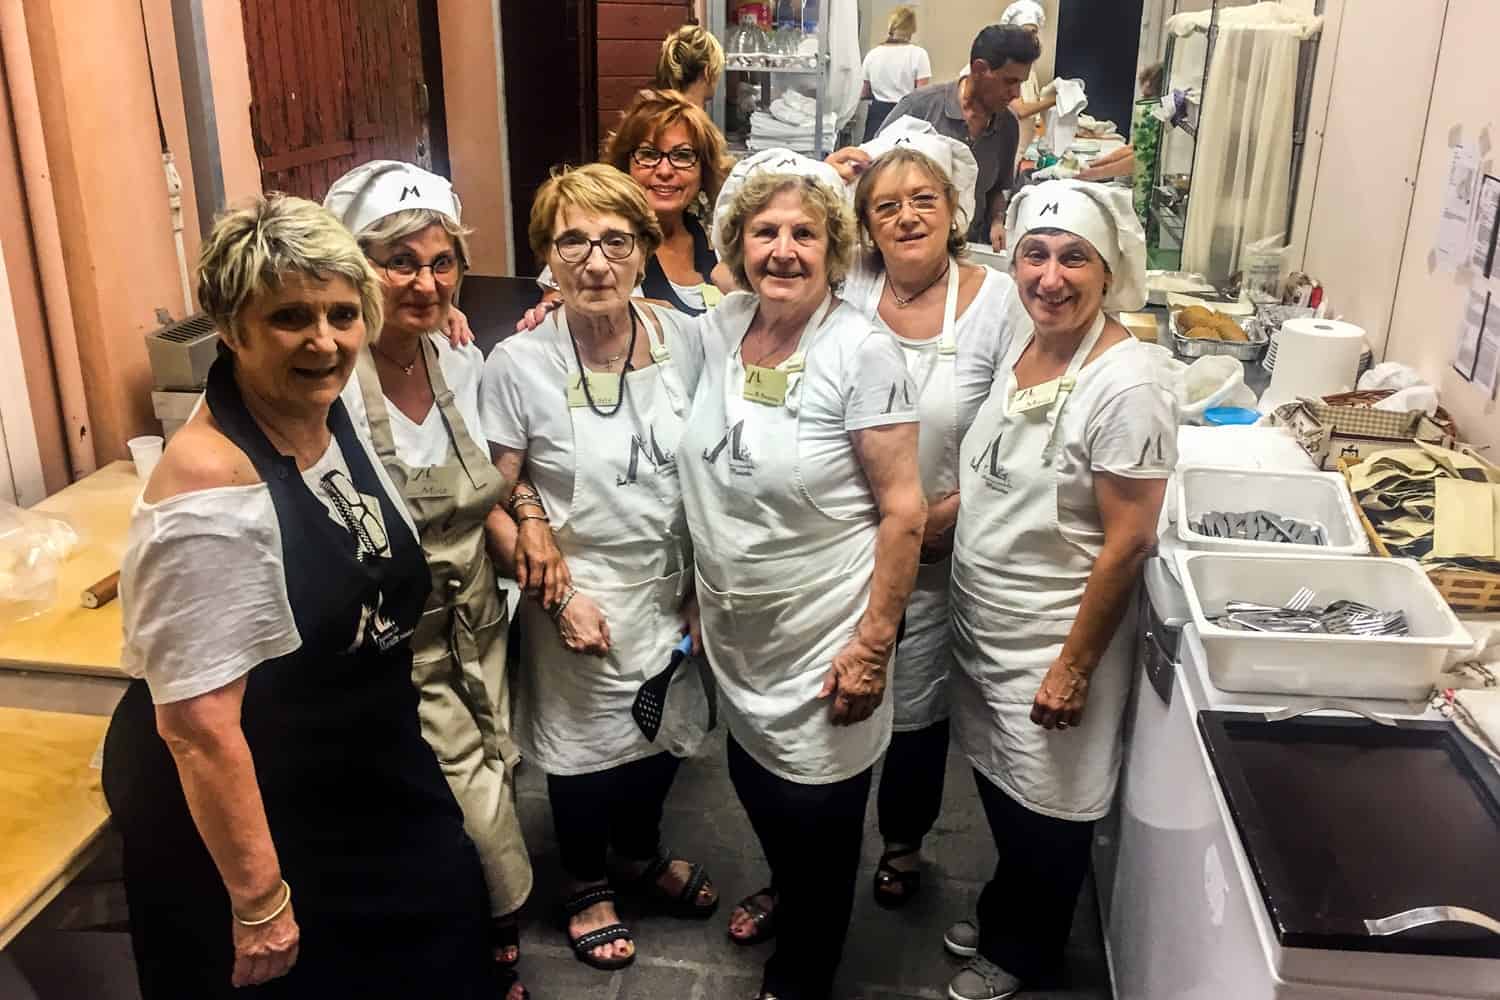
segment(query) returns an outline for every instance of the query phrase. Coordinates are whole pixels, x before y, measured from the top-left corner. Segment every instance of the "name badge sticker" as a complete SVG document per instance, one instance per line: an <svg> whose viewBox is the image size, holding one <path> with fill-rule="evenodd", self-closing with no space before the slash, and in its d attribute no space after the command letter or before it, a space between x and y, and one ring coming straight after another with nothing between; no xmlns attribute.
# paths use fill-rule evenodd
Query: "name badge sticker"
<svg viewBox="0 0 1500 1000"><path fill-rule="evenodd" d="M713 308L719 305L723 298L722 292L714 285L710 283L704 283L700 285L700 290L702 294L705 308Z"/></svg>
<svg viewBox="0 0 1500 1000"><path fill-rule="evenodd" d="M588 380L588 392L585 393L582 379L584 375L575 375L568 386L567 396L569 408L588 407L590 396L595 406L610 407L618 404L620 397L620 375L613 373L604 373L588 372L586 376Z"/></svg>
<svg viewBox="0 0 1500 1000"><path fill-rule="evenodd" d="M778 406L785 405L788 388L788 372L773 368L766 368L752 365L747 367L742 390L742 397L747 400L765 405Z"/></svg>
<svg viewBox="0 0 1500 1000"><path fill-rule="evenodd" d="M1011 396L1009 409L1011 413L1019 414L1052 406L1062 392L1072 390L1074 378L1064 376L1023 389L1016 390Z"/></svg>
<svg viewBox="0 0 1500 1000"><path fill-rule="evenodd" d="M457 476L459 468L445 467L431 467L414 470L408 479L403 492L408 499L437 499L454 497L457 492Z"/></svg>

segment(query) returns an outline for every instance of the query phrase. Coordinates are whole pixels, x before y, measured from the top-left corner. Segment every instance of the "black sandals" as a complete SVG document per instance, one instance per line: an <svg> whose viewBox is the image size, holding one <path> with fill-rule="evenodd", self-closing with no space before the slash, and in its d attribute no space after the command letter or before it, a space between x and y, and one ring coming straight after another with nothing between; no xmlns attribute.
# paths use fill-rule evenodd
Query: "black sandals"
<svg viewBox="0 0 1500 1000"><path fill-rule="evenodd" d="M897 869L889 864L890 860L918 854L921 850L919 846L886 851L881 855L873 881L873 890L875 902L884 908L891 909L902 907L912 899L920 889L921 879L921 869L906 871Z"/></svg>
<svg viewBox="0 0 1500 1000"><path fill-rule="evenodd" d="M622 958L599 959L591 953L594 948L616 941L633 941L633 935L625 925L617 922L586 933L576 938L572 937L568 925L571 918L595 905L607 902L613 904L616 898L616 892L606 884L585 889L564 900L561 905L563 929L578 960L591 967L603 971L612 971L631 965L635 959L634 952Z"/></svg>
<svg viewBox="0 0 1500 1000"><path fill-rule="evenodd" d="M727 934L734 943L744 946L752 946L771 939L776 933L773 917L773 909L761 905L757 900L763 897L771 899L775 906L776 892L770 887L766 887L747 896L737 903L736 908L745 911L755 929L753 934L746 936L737 936L732 931Z"/></svg>
<svg viewBox="0 0 1500 1000"><path fill-rule="evenodd" d="M662 886L659 881L674 862L687 860L674 857L668 849L663 848L641 873L617 883L620 891L655 910L682 919L706 919L716 912L719 902L717 894L710 903L702 903L699 898L703 889L712 885L703 864L690 863L690 873L680 891L674 893Z"/></svg>

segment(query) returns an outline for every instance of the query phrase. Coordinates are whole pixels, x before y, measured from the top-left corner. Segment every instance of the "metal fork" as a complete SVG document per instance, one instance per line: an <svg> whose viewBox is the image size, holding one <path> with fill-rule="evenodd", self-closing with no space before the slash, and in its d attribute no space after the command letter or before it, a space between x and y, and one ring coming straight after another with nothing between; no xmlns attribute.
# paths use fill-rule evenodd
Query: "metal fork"
<svg viewBox="0 0 1500 1000"><path fill-rule="evenodd" d="M1311 606L1316 595L1313 589L1302 586L1284 606L1286 610L1295 611L1303 611Z"/></svg>

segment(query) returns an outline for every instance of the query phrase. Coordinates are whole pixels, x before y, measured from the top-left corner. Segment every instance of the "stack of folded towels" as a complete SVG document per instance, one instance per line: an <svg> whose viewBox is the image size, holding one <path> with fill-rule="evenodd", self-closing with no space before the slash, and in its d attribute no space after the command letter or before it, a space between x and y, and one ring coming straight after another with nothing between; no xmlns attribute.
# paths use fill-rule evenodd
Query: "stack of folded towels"
<svg viewBox="0 0 1500 1000"><path fill-rule="evenodd" d="M746 145L753 152L776 148L789 148L798 152L810 154L814 153L816 138L814 132L815 100L792 90L788 90L771 103L769 112L755 112L751 117L751 129ZM832 151L836 137L837 114L831 111L823 116L823 150Z"/></svg>

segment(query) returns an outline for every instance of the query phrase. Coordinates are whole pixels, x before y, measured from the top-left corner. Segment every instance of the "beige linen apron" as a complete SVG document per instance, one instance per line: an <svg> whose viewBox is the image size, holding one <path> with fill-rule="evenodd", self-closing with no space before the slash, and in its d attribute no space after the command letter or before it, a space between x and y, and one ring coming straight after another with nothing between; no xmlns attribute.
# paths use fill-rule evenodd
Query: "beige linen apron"
<svg viewBox="0 0 1500 1000"><path fill-rule="evenodd" d="M375 451L405 500L417 526L434 584L412 640L414 683L419 693L419 713L424 737L432 747L464 815L466 830L479 851L495 917L515 912L531 892L532 872L515 806L514 768L520 756L510 736L510 710L506 671L506 640L509 612L485 547L484 519L501 500L501 478L469 432L443 376L435 347L424 336L420 341L434 398L450 439L449 461L437 466L411 468L397 456L385 398L369 350L359 354L358 377Z"/></svg>

